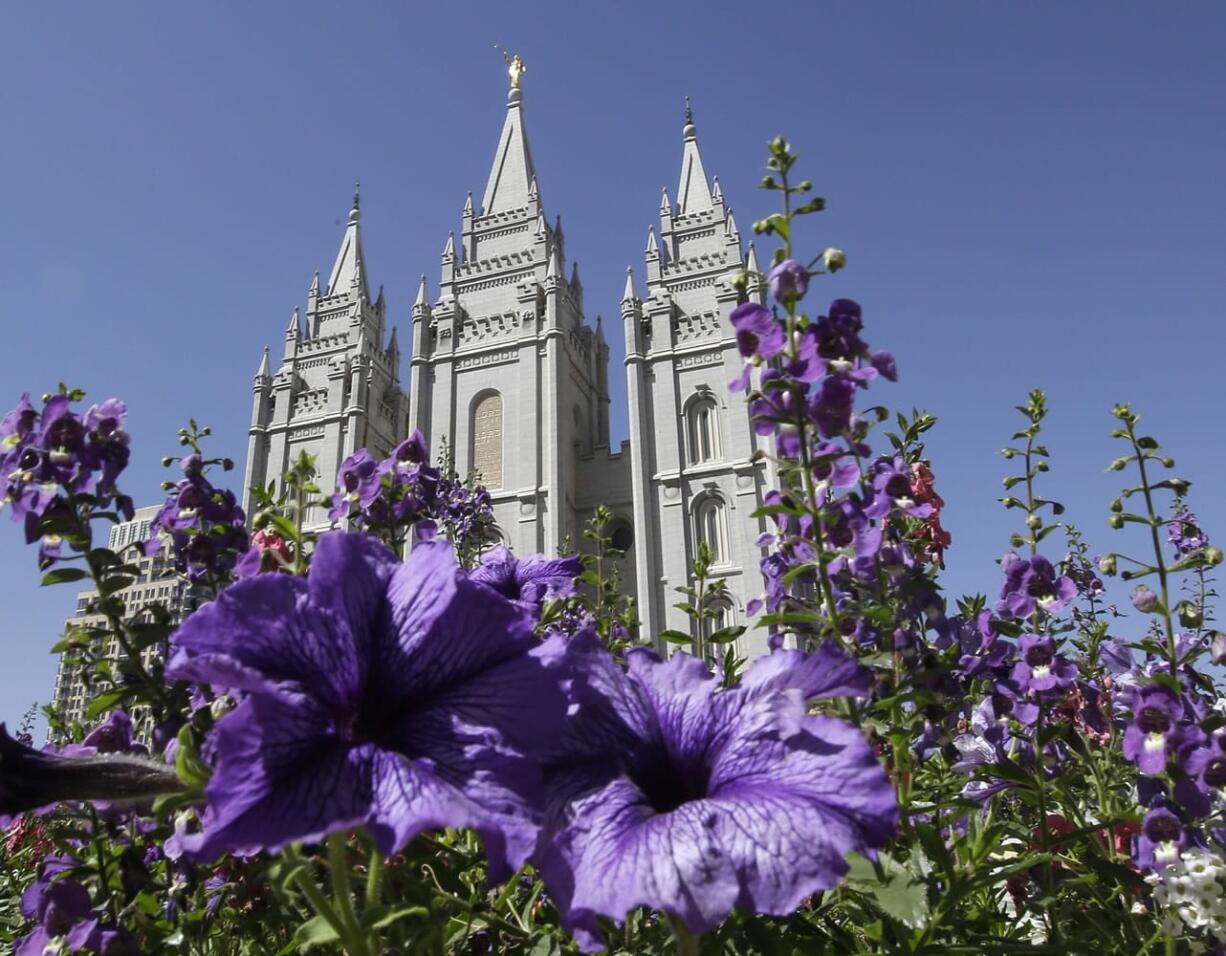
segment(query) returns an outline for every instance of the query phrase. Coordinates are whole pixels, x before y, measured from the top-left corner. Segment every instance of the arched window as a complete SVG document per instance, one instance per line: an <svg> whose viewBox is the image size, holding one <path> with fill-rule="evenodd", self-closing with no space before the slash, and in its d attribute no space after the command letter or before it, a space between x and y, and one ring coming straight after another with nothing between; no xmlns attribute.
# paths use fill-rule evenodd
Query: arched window
<svg viewBox="0 0 1226 956"><path fill-rule="evenodd" d="M687 435L689 450L689 463L694 464L717 460L720 456L718 429L717 407L715 399L709 396L704 396L695 400L690 404L687 414Z"/></svg>
<svg viewBox="0 0 1226 956"><path fill-rule="evenodd" d="M501 396L495 392L484 394L473 406L472 421L472 467L480 476L481 484L490 489L502 488L503 474L503 408Z"/></svg>
<svg viewBox="0 0 1226 956"><path fill-rule="evenodd" d="M713 495L709 495L701 499L695 511L695 522L697 541L701 544L706 544L710 552L712 565L722 565L730 562L727 526L723 500Z"/></svg>

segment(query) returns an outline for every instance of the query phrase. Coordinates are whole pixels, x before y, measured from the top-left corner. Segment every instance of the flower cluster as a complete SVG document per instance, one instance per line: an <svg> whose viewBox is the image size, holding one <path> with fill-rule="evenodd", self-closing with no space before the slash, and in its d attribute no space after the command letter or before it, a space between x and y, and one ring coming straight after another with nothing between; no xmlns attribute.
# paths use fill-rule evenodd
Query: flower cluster
<svg viewBox="0 0 1226 956"><path fill-rule="evenodd" d="M866 675L838 651L780 654L755 663L740 686L722 691L702 663L681 654L664 664L647 651L635 651L625 671L590 633L539 641L532 632L542 596L569 594L578 563L495 553L470 574L458 567L447 544L421 541L403 563L369 536L332 532L320 538L307 578L266 574L234 584L188 619L176 634L168 675L241 695L243 701L217 724L202 830L182 841L195 858L278 847L365 824L381 853L395 853L423 829L468 827L483 835L492 876L505 877L536 852L552 893L589 945L597 945L596 914L618 918L645 902L676 914L696 931L715 925L734 905L785 914L816 890L832 887L846 870L846 852L879 848L893 831L898 812L893 790L860 732L840 720L807 716L804 699L867 692ZM701 831L702 852L683 849Z"/></svg>
<svg viewBox="0 0 1226 956"><path fill-rule="evenodd" d="M430 464L426 441L420 432L415 432L396 447L386 459L378 460L365 449L360 449L343 462L338 472L336 492L332 495L329 516L334 522L347 518L353 527L366 529L395 547L402 543L402 531L410 529L414 540L431 540L440 532L457 544L474 537L483 541L493 523L489 493L482 487L469 487L455 477Z"/></svg>
<svg viewBox="0 0 1226 956"><path fill-rule="evenodd" d="M126 406L116 398L91 406L82 416L71 409L81 393L60 393L48 396L40 413L25 393L16 406L0 420L0 479L4 486L0 506L9 505L13 520L24 520L27 543L40 542L39 565L47 568L59 559L64 532L72 530L74 509L70 499L78 495L92 495L103 505L113 502L117 510L127 519L134 513L131 500L120 493L115 482L129 461L129 437L125 430ZM44 529L44 519L50 519L54 529Z"/></svg>
<svg viewBox="0 0 1226 956"><path fill-rule="evenodd" d="M168 549L176 569L194 582L224 577L232 572L240 556L248 550L248 537L245 525L245 515L232 491L214 487L206 477L204 461L197 452L180 459L183 477L173 486L167 499L151 523L150 536L145 545L146 555L153 556L164 548Z"/></svg>
<svg viewBox="0 0 1226 956"><path fill-rule="evenodd" d="M1218 854L1194 847L1186 851L1180 857L1150 876L1155 904L1162 919L1165 931L1172 937L1178 937L1188 930L1205 930L1219 943L1226 944L1226 863Z"/></svg>

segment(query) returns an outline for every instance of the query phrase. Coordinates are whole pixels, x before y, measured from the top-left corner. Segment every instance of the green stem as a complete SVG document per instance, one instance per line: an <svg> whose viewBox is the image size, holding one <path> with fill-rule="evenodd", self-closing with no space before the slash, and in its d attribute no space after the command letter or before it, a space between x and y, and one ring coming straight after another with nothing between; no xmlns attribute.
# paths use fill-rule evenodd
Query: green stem
<svg viewBox="0 0 1226 956"><path fill-rule="evenodd" d="M337 912L316 883L310 872L310 864L296 847L291 847L284 852L286 858L300 865L295 874L295 880L317 914L324 918L343 944L346 940L346 928Z"/></svg>
<svg viewBox="0 0 1226 956"><path fill-rule="evenodd" d="M349 872L344 833L337 832L329 835L327 841L329 865L333 894L338 914L346 929L342 938L345 942L345 949L353 956L367 956L368 951L364 932L356 915L349 883Z"/></svg>
<svg viewBox="0 0 1226 956"><path fill-rule="evenodd" d="M1158 529L1160 524L1154 509L1152 492L1146 469L1146 451L1138 444L1133 421L1129 420L1127 424L1128 434L1136 456L1147 513L1155 559L1160 585L1160 597L1167 641L1167 649L1170 672L1174 675L1177 669L1177 654L1175 633L1169 606L1169 592L1168 575Z"/></svg>
<svg viewBox="0 0 1226 956"><path fill-rule="evenodd" d="M672 927L676 948L677 956L698 956L701 934L696 935L689 932L681 919L673 914L669 914L669 921Z"/></svg>
<svg viewBox="0 0 1226 956"><path fill-rule="evenodd" d="M383 864L383 856L378 850L372 848L369 860L365 894L365 908L369 909L377 905L380 900L382 888Z"/></svg>

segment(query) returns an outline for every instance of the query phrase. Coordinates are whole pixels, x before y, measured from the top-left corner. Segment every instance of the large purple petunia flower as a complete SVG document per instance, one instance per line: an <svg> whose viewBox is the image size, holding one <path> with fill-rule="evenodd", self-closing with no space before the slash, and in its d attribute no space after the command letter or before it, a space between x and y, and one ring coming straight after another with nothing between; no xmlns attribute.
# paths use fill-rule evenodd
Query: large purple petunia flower
<svg viewBox="0 0 1226 956"><path fill-rule="evenodd" d="M1125 757L1135 763L1141 772L1149 775L1160 774L1165 770L1167 759L1183 741L1183 731L1180 722L1184 714L1184 707L1178 694L1164 685L1153 684L1141 688L1136 694L1133 704L1134 719L1130 722L1125 732L1122 749Z"/></svg>
<svg viewBox="0 0 1226 956"><path fill-rule="evenodd" d="M505 876L528 855L538 832L540 770L530 748L547 743L565 718L565 697L545 664L563 651L561 642L538 642L527 610L466 578L445 543L419 543L405 563L369 536L336 532L321 536L307 578L264 574L236 583L185 621L176 635L168 676L246 692L243 702L219 722L214 736L215 757L202 833L185 838L187 849L201 859L227 849L275 848L364 824L383 853L395 852L421 831L446 826L475 828L484 838L493 879Z"/></svg>
<svg viewBox="0 0 1226 956"><path fill-rule="evenodd" d="M545 600L569 597L575 593L575 578L583 572L582 561L577 555L550 559L539 554L518 558L506 547L499 546L482 554L478 565L470 574L470 579L492 588L510 599L537 607Z"/></svg>
<svg viewBox="0 0 1226 956"><path fill-rule="evenodd" d="M548 844L539 863L548 888L582 947L599 948L598 915L620 920L634 907L649 906L677 915L692 933L712 928L734 907L772 914L789 914L810 894L836 885L849 868L843 859L850 850L871 853L891 837L899 815L894 790L860 731L842 720L806 714L806 698L866 693L867 675L833 647L814 654L782 650L754 661L738 687L722 690L702 662L681 653L664 662L642 649L627 653L628 670L621 669L588 634L573 640L586 648L586 660L574 679L578 713L568 728L565 755L549 772Z"/></svg>

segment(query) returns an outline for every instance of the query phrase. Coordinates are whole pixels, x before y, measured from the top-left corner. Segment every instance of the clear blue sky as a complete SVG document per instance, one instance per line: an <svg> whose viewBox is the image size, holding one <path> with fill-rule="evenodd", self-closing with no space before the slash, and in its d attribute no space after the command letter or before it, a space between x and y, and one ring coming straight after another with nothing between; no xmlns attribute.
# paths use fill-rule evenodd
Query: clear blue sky
<svg viewBox="0 0 1226 956"><path fill-rule="evenodd" d="M589 313L615 317L627 263L637 268L663 183L676 190L683 95L692 96L706 169L717 174L744 230L771 205L756 188L766 140L779 131L791 137L830 208L800 238L809 247L844 246L851 265L815 293L862 300L871 344L897 352L903 382L874 394L901 407L924 406L942 418L929 446L954 541L947 584L953 591L995 590L1010 521L995 502L1006 463L995 454L1017 423L1012 408L1036 384L1050 391L1054 480L1048 485L1100 551L1128 540L1105 527L1105 505L1120 477L1107 474L1111 402L1130 398L1194 483L1192 503L1218 541L1226 540L1222 356L1226 342L1226 7L1218 3L1025 3L592 4L572 3L400 3L12 4L0 36L0 271L4 408L23 390L40 393L62 380L130 403L135 462L125 482L140 504L153 501L176 430L190 415L215 426L215 451L243 460L252 378L264 343L277 349L292 306L303 303L312 271L331 266L355 178L362 181L366 255L404 335L417 278L424 270L436 292L440 251L469 190L482 190L503 114L505 76L496 41L524 55L526 120L547 211L563 215L569 255L579 261ZM0 518L0 606L5 607L0 717L14 723L30 702L50 698L55 664L48 652L76 598L70 586L43 590L18 526ZM614 335L614 439L625 436L619 336Z"/></svg>

